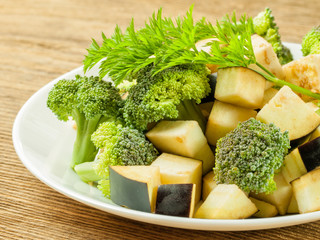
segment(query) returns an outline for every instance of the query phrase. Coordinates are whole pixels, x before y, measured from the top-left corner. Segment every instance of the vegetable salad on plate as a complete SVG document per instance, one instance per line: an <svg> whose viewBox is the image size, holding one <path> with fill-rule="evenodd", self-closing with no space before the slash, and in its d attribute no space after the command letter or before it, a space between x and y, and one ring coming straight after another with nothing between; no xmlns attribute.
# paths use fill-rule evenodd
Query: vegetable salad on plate
<svg viewBox="0 0 320 240"><path fill-rule="evenodd" d="M184 17L170 18L162 16L162 8L154 13L142 28L136 29L133 20L124 32L117 25L111 38L102 33L102 45L93 39L84 60L84 74L73 79L64 79L57 82L49 92L47 105L60 121L75 121L76 136L70 166L83 182L96 186L106 198L121 206L136 210L173 216L212 219L240 219L254 217L259 218L320 211L320 41L319 27L314 27L302 40L303 58L294 60L290 51L281 41L281 37L271 9L267 8L254 17L227 15L214 24L203 18L197 21L192 18L193 6ZM99 70L98 76L86 76L87 71L97 64Z"/></svg>

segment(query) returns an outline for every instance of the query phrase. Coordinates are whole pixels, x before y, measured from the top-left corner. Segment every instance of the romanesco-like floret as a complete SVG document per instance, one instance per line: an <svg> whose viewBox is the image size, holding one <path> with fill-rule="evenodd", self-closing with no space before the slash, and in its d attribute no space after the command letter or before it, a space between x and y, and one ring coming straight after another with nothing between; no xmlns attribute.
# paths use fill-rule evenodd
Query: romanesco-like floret
<svg viewBox="0 0 320 240"><path fill-rule="evenodd" d="M320 54L320 25L316 27L315 27L308 32L304 37L302 41L302 52L304 56L306 56L310 54Z"/></svg>
<svg viewBox="0 0 320 240"><path fill-rule="evenodd" d="M201 99L208 95L211 91L208 77L209 71L205 65L199 65L190 64L172 67L162 71L153 76L151 72L151 67L137 76L137 84L132 87L126 100L124 108L124 117L127 124L141 130L146 130L149 123L156 122L163 119L174 119L197 120L200 126L204 128L205 124L205 120L195 103L201 103Z"/></svg>
<svg viewBox="0 0 320 240"><path fill-rule="evenodd" d="M99 153L94 167L98 175L102 177L103 181L99 182L99 188L107 197L109 194L109 185L108 181L109 175L109 165L148 165L152 163L158 155L158 152L151 142L148 141L143 133L135 129L111 122L103 122L93 134L91 138L96 147L100 148L100 153Z"/></svg>
<svg viewBox="0 0 320 240"><path fill-rule="evenodd" d="M282 166L284 157L287 153L290 147L290 143L287 131L281 133L280 129L273 124L265 124L252 118L241 123L232 131L224 137L218 140L216 151L215 165L214 170L217 182L217 183L236 184L245 192L251 192L262 193L260 192L270 193L276 189L276 185L273 178L276 171Z"/></svg>
<svg viewBox="0 0 320 240"><path fill-rule="evenodd" d="M115 121L117 119L121 119L121 109L124 103L119 94L117 89L113 86L111 82L102 81L99 77L85 77L77 75L75 79L69 80L64 79L57 82L49 92L47 102L47 106L49 107L59 120L66 121L71 117L75 120L77 127L77 135L74 145L71 165L73 168L80 163L93 161L97 152L97 149L91 141L91 135L97 128L99 124L107 120Z"/></svg>
<svg viewBox="0 0 320 240"><path fill-rule="evenodd" d="M291 53L289 49L282 44L281 39L278 28L275 22L271 9L267 8L266 7L265 11L261 12L253 19L254 29L255 33L259 35L269 42L270 43L271 43L274 50L278 57L281 64L285 64L293 60L292 54Z"/></svg>

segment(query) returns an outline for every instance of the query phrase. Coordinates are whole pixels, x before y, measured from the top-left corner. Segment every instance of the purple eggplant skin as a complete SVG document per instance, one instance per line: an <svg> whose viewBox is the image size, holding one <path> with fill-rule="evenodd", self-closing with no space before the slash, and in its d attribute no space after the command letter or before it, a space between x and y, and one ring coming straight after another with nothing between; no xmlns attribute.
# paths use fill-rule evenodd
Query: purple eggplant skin
<svg viewBox="0 0 320 240"><path fill-rule="evenodd" d="M192 191L196 191L193 184L166 184L164 185L160 185L158 188L156 205L156 209L155 213L158 214L169 215L173 216L186 217L190 217L190 212L192 208L191 203L192 205Z"/></svg>
<svg viewBox="0 0 320 240"><path fill-rule="evenodd" d="M300 155L308 172L309 172L318 167L319 165L320 167L320 137L318 137L298 147Z"/></svg>

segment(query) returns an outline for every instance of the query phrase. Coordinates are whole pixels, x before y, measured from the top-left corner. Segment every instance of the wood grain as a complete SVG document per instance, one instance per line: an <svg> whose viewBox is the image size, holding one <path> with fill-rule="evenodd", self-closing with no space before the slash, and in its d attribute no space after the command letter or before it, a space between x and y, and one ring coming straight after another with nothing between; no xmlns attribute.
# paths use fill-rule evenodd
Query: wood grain
<svg viewBox="0 0 320 240"><path fill-rule="evenodd" d="M281 32L283 41L300 42L304 34L312 27L319 24L320 1L316 0L303 1L293 0L267 1L233 0L227 1L205 0L201 1L179 0L174 1L164 0L119 0L115 1L83 0L0 0L0 147L0 239L191 239L241 239L313 239L320 238L320 221L313 223L278 229L244 232L213 232L185 230L142 223L115 216L89 207L66 197L48 187L30 174L17 157L12 144L11 130L15 116L27 99L40 88L58 76L81 65L86 49L89 45L91 37L99 39L102 31L107 35L111 35L116 23L121 27L126 27L133 16L137 27L141 26L156 8L163 7L165 16L176 16L184 14L191 4L195 2L194 15L197 19L204 16L213 21L234 10L239 14L246 13L253 16L268 6L272 9Z"/></svg>

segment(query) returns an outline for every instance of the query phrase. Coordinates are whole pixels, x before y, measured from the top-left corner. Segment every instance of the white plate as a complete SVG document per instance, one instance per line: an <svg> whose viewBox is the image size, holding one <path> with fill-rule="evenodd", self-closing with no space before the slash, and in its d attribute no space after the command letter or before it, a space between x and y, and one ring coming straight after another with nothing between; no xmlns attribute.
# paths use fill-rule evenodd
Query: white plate
<svg viewBox="0 0 320 240"><path fill-rule="evenodd" d="M260 219L224 220L193 219L152 214L128 209L116 205L107 199L103 197L99 190L82 182L72 170L69 166L75 133L70 124L58 121L52 113L46 106L47 95L54 83L63 78L67 79L72 78L77 74L82 74L82 66L54 80L42 88L31 97L25 104L17 115L13 128L13 140L16 151L22 162L31 173L46 184L61 193L80 202L104 211L120 216L144 222L173 227L200 230L234 231L245 230L253 230L274 228L295 225L320 220L320 211L311 213ZM293 52L295 58L301 58L300 47L298 44L287 44ZM93 74L98 70L94 69L88 74Z"/></svg>

